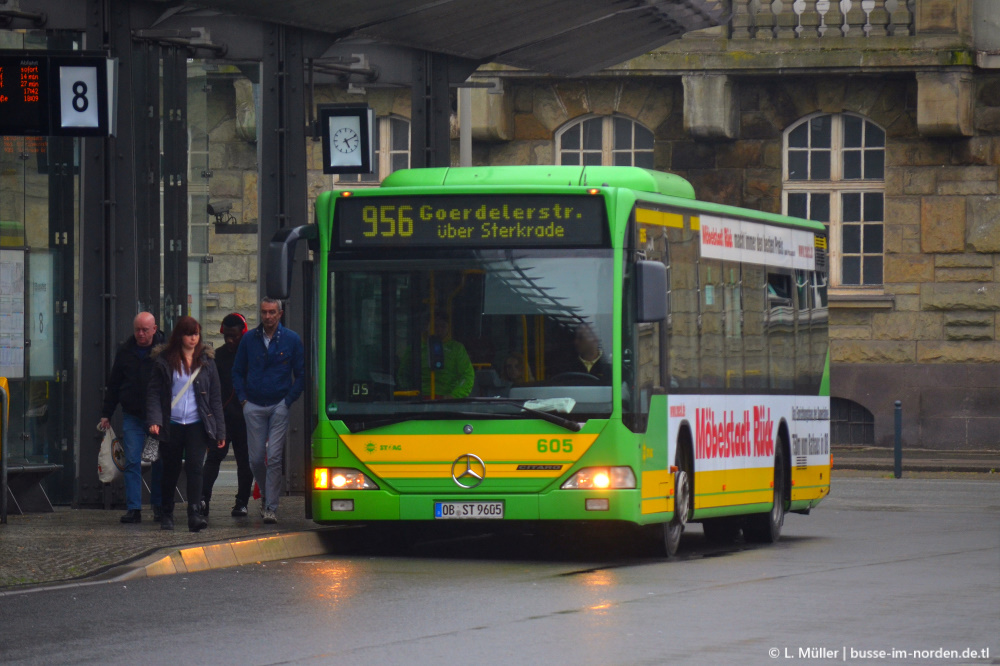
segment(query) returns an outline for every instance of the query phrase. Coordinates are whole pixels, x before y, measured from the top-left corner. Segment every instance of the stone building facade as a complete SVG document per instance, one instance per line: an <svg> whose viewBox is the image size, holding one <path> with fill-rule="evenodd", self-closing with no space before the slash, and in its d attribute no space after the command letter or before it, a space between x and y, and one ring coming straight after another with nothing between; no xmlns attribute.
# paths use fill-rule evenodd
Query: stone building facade
<svg viewBox="0 0 1000 666"><path fill-rule="evenodd" d="M694 34L647 55L582 79L559 79L499 66L480 67L472 81L493 86L472 88L472 164L556 164L579 159L643 165L678 174L692 181L699 198L743 207L810 216L831 226L831 364L835 438L840 443L891 445L894 437L894 401L901 401L905 444L925 448L978 449L1000 447L1000 152L1000 28L988 1L938 0L851 2L771 2L730 0L730 25ZM380 116L408 116L408 91L370 90L365 96L330 89L326 101L368 101ZM614 137L588 155L576 142L635 126L629 150L619 151ZM338 183L319 173L318 144L312 150L311 196ZM458 164L458 126L455 122L453 163ZM619 119L613 126L585 121ZM652 145L639 145L649 132Z"/></svg>
<svg viewBox="0 0 1000 666"><path fill-rule="evenodd" d="M894 437L894 402L901 401L904 442L922 448L980 449L1000 447L1000 442L1000 285L1000 27L988 0L910 0L774 2L729 0L730 24L691 35L649 54L584 78L562 79L490 64L473 75L472 99L472 165L556 164L574 160L637 164L675 173L693 182L698 198L742 207L814 217L831 224L831 362L835 441L841 443L891 445ZM192 111L192 127L207 136L206 201L229 203L237 224L255 223L258 166L252 139L253 89L242 77L209 72L204 77L226 80L210 86L201 129ZM309 198L334 187L372 185L406 160L410 107L409 89L316 86L313 103L367 102L375 111L381 127L380 172L370 179L343 180L322 173L320 142L308 142ZM209 218L208 255L201 311L208 332L217 331L216 320L235 308L255 318L258 268L255 235L223 233ZM796 170L795 151L809 159L828 159L829 174L810 160L805 182ZM831 126L832 144L797 145L799 135L819 136ZM865 203L864 219L848 219L851 196ZM614 136L622 128L632 132L629 148L621 152ZM852 127L868 128L856 150L848 145ZM459 121L453 121L453 164L459 164ZM853 150L865 160L857 173L849 173ZM573 136L605 143L589 152ZM830 210L814 210L817 197L830 201ZM205 82L192 76L192 96ZM192 156L191 183L200 179Z"/></svg>

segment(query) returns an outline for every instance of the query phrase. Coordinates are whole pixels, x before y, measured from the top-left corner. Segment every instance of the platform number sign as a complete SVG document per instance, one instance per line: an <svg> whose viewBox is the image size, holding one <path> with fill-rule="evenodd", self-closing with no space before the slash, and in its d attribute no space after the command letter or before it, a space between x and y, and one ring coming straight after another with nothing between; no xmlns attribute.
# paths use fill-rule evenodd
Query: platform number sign
<svg viewBox="0 0 1000 666"><path fill-rule="evenodd" d="M74 60L67 58L52 58L52 73L58 87L56 111L53 120L53 134L58 135L91 136L104 136L108 135L109 114L108 61L102 58L98 59L87 58Z"/></svg>
<svg viewBox="0 0 1000 666"><path fill-rule="evenodd" d="M117 60L102 56L80 55L47 55L37 52L22 52L0 51L0 135L23 136L67 136L102 137L114 132L113 116Z"/></svg>
<svg viewBox="0 0 1000 666"><path fill-rule="evenodd" d="M65 128L73 127L82 128L95 128L100 127L99 105L96 98L99 92L96 67L73 67L61 66L59 73L60 99L60 127Z"/></svg>

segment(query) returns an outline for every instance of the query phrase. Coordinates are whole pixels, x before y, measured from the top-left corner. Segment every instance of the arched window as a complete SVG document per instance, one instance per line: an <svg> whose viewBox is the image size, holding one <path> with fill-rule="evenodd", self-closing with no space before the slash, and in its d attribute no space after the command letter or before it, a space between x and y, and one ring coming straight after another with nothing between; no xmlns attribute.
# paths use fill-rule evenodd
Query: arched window
<svg viewBox="0 0 1000 666"><path fill-rule="evenodd" d="M853 113L811 115L787 129L784 136L783 204L786 214L824 222L830 231L831 284L835 287L879 287L883 284L885 141L885 131L869 120Z"/></svg>
<svg viewBox="0 0 1000 666"><path fill-rule="evenodd" d="M556 152L558 165L572 165L636 166L653 169L653 132L632 119L622 116L590 116L573 120L556 133Z"/></svg>
<svg viewBox="0 0 1000 666"><path fill-rule="evenodd" d="M409 167L410 145L410 121L399 116L381 116L376 118L374 125L374 141L375 153L373 157L373 172L369 174L341 174L336 177L336 183L341 185L350 184L367 184L376 185L394 171Z"/></svg>
<svg viewBox="0 0 1000 666"><path fill-rule="evenodd" d="M830 404L831 412L830 416L831 444L871 445L875 444L874 427L874 416L868 409L856 402L843 398L831 397Z"/></svg>

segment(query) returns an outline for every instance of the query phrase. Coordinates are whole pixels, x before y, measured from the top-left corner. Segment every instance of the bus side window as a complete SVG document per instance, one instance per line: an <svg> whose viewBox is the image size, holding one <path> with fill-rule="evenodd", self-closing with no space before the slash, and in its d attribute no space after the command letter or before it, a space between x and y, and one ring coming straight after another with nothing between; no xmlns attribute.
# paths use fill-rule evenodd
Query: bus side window
<svg viewBox="0 0 1000 666"><path fill-rule="evenodd" d="M666 229L668 242L670 246L670 287L671 291L668 340L670 382L668 388L672 390L697 390L700 385L698 316L699 312L698 263L700 254L699 237L688 230L670 227Z"/></svg>
<svg viewBox="0 0 1000 666"><path fill-rule="evenodd" d="M827 277L825 273L817 271L811 273L811 290L813 297L813 308L810 323L810 341L811 369L810 376L811 380L810 395L817 395L825 368L826 360L829 347L828 340Z"/></svg>
<svg viewBox="0 0 1000 666"><path fill-rule="evenodd" d="M767 330L770 376L770 389L788 392L794 388L795 370L795 348L794 341L795 313L791 272L786 269L770 268L767 277Z"/></svg>
<svg viewBox="0 0 1000 666"><path fill-rule="evenodd" d="M744 383L747 390L765 392L769 387L768 350L766 333L767 301L767 290L766 275L762 266L754 264L744 264L741 290L743 310L744 368Z"/></svg>
<svg viewBox="0 0 1000 666"><path fill-rule="evenodd" d="M742 389L744 385L743 315L743 310L741 298L741 271L740 264L736 262L724 262L723 267L723 278L722 282L725 332L725 389L730 390Z"/></svg>
<svg viewBox="0 0 1000 666"><path fill-rule="evenodd" d="M700 336L700 344L699 349L701 373L701 388L717 391L722 389L726 372L725 319L725 290L723 265L721 260L702 258L699 264L700 277L699 282L701 296L699 308L700 322L699 330Z"/></svg>
<svg viewBox="0 0 1000 666"><path fill-rule="evenodd" d="M811 336L812 300L810 285L811 273L801 270L796 270L794 274L795 303L796 309L795 344L796 353L795 364L795 387L797 393L810 394L812 353L810 347Z"/></svg>

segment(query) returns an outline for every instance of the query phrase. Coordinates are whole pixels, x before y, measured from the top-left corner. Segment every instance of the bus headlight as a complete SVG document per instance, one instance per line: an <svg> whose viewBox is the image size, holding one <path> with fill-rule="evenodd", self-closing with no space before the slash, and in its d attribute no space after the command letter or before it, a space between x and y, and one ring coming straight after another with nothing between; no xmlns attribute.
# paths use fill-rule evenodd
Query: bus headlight
<svg viewBox="0 0 1000 666"><path fill-rule="evenodd" d="M631 468L627 466L617 466L615 467L597 467L581 469L562 484L561 489L636 489L636 478Z"/></svg>
<svg viewBox="0 0 1000 666"><path fill-rule="evenodd" d="M379 489L378 485L360 471L349 468L315 468L314 473L314 489L321 490L362 490Z"/></svg>

